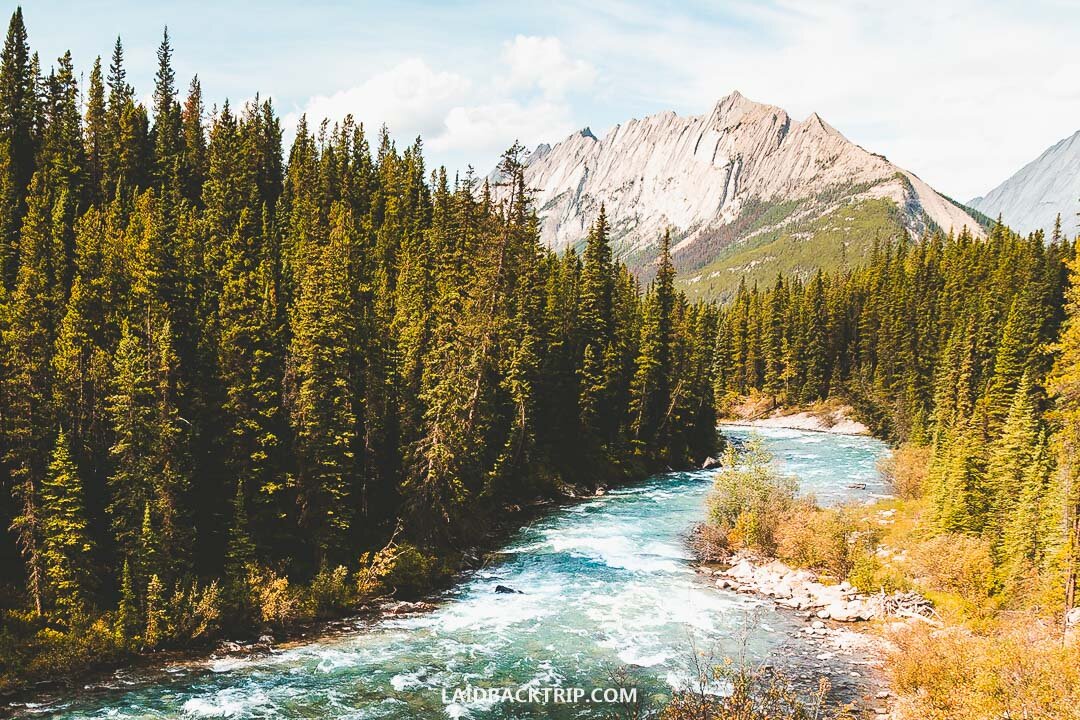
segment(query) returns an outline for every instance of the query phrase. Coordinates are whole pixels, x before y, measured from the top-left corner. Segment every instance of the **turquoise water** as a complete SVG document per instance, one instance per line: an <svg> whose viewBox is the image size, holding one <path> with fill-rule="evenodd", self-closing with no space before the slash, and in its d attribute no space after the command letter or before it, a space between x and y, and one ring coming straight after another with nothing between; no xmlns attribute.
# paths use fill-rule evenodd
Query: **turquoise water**
<svg viewBox="0 0 1080 720"><path fill-rule="evenodd" d="M628 685L657 701L689 675L686 659L692 647L730 654L742 650L756 658L768 657L793 638L800 621L759 600L715 589L693 570L683 540L687 530L702 518L711 472L673 472L555 511L518 532L492 563L437 599L438 609L419 616L376 620L339 635L293 646L262 658L217 660L168 668L151 678L117 675L107 688L89 689L82 696L21 709L23 715L69 718L460 718L610 718L616 708L602 703L454 702L453 690L468 687L517 689L523 687L610 688L615 669L626 668ZM760 430L782 471L794 475L823 503L869 498L884 492L874 468L885 447L873 439L774 429ZM723 432L737 441L747 438L748 429L727 427ZM522 594L495 594L498 583L519 590ZM867 483L866 491L848 489L850 483Z"/></svg>

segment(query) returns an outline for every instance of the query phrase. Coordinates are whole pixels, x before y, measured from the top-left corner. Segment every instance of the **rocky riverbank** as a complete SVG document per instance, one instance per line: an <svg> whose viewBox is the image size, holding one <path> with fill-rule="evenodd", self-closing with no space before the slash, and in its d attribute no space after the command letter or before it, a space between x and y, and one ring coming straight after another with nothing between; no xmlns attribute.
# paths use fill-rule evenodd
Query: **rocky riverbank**
<svg viewBox="0 0 1080 720"><path fill-rule="evenodd" d="M817 619L843 622L853 622L892 617L913 618L927 618L933 615L932 603L915 592L866 594L859 591L846 581L836 584L824 584L814 572L804 569L795 569L778 560L756 561L750 556L737 554L731 558L729 568L712 570L717 588L758 594L775 600L778 605L792 610L811 611Z"/></svg>
<svg viewBox="0 0 1080 720"><path fill-rule="evenodd" d="M880 671L891 643L883 631L895 623L924 622L936 624L932 603L917 593L868 594L860 592L848 582L830 584L813 571L791 567L776 559L756 557L746 553L737 553L723 559L709 558L697 568L717 590L747 594L768 599L806 622L800 631L804 647L788 653L814 671L829 677L839 688L845 701L853 702L868 717L883 720L894 717L894 697Z"/></svg>
<svg viewBox="0 0 1080 720"><path fill-rule="evenodd" d="M765 428L781 428L849 435L870 435L870 430L866 425L855 419L853 407L833 402L817 404L802 408L774 407L760 398L754 399L749 398L728 408L728 414L720 419L720 425L735 425Z"/></svg>

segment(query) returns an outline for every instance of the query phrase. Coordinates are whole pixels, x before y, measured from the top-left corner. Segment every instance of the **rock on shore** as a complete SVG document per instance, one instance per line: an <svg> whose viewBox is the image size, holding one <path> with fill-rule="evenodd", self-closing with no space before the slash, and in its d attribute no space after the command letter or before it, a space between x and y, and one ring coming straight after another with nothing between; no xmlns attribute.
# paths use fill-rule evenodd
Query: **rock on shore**
<svg viewBox="0 0 1080 720"><path fill-rule="evenodd" d="M860 592L847 582L832 585L822 583L816 574L809 570L792 568L777 560L759 563L744 555L735 555L728 569L715 571L717 587L742 592L751 592L772 598L781 606L796 610L813 612L819 619L843 622L862 621L885 617L901 617L928 616L932 611L930 602L916 593L901 593L868 595Z"/></svg>

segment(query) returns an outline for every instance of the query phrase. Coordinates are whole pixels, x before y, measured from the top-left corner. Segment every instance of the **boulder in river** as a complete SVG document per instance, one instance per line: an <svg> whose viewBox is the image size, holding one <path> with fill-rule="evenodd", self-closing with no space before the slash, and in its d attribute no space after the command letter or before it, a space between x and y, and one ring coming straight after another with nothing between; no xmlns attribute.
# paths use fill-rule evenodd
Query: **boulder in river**
<svg viewBox="0 0 1080 720"><path fill-rule="evenodd" d="M523 594L522 591L517 590L507 586L499 584L495 588L495 593L500 594Z"/></svg>
<svg viewBox="0 0 1080 720"><path fill-rule="evenodd" d="M705 459L702 464L701 469L706 470L713 469L719 467L721 463L718 459L710 456Z"/></svg>

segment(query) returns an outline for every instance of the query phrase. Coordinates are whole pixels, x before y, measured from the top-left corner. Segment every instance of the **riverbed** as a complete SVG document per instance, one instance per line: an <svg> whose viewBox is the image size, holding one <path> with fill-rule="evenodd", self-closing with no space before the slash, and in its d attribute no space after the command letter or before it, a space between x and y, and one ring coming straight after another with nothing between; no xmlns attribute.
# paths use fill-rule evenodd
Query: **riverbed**
<svg viewBox="0 0 1080 720"><path fill-rule="evenodd" d="M702 520L711 471L666 473L554 511L521 530L484 566L435 599L436 610L410 616L357 621L340 633L309 642L295 643L259 658L222 658L168 667L152 676L120 672L108 683L71 697L20 708L23 717L96 718L228 717L233 718L610 718L617 709L604 701L592 702L592 690L632 686L643 700L657 704L693 675L688 658L696 652L718 657L739 655L789 669L792 676L808 681L819 671L831 675L837 694L856 695L866 690L865 660L856 654L823 662L821 646L800 632L807 620L755 597L716 589L709 578L696 572L683 539L692 525ZM726 427L724 433L739 442L753 432L762 436L781 470L798 478L803 492L813 493L821 504L871 500L886 493L874 466L887 447L872 438L773 428ZM518 689L583 688L586 696L572 703L532 702ZM509 690L525 701L515 702L453 693L468 688ZM497 585L517 591L496 593Z"/></svg>

